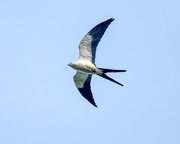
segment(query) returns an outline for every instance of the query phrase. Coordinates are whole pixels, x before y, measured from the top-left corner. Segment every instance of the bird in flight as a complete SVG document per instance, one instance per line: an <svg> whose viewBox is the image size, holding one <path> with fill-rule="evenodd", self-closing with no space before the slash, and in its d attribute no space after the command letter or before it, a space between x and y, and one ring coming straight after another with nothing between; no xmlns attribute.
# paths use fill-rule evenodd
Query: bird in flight
<svg viewBox="0 0 180 144"><path fill-rule="evenodd" d="M91 30L87 33L81 41L79 45L79 58L76 62L72 62L69 64L68 65L77 71L73 78L75 84L77 88L84 98L88 100L93 106L97 107L97 106L93 98L93 96L91 90L91 86L90 86L92 75L95 74L99 76L109 80L119 85L123 86L124 85L118 82L106 75L106 73L111 72L126 72L126 70L118 70L112 69L100 68L96 67L95 63L96 51L97 46L106 30L110 24L114 19L112 18L109 19L101 23L96 26Z"/></svg>

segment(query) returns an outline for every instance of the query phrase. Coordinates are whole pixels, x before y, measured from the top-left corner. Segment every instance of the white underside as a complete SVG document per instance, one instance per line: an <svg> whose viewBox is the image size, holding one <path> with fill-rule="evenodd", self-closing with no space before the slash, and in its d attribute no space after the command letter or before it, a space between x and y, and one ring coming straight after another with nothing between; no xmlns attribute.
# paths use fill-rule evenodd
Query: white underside
<svg viewBox="0 0 180 144"><path fill-rule="evenodd" d="M102 74L102 71L97 68L96 67L96 66L89 61L83 60L82 61L81 59L77 61L72 63L71 64L70 66L74 69L80 72L90 74Z"/></svg>

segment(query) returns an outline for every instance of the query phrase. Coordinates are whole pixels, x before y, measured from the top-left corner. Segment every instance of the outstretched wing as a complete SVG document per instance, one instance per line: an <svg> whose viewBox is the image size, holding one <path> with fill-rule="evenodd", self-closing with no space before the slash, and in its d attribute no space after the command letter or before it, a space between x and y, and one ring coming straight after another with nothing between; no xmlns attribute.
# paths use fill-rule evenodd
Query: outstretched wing
<svg viewBox="0 0 180 144"><path fill-rule="evenodd" d="M96 26L86 34L84 38L82 39L79 45L79 55L80 53L79 59L85 59L91 61L94 65L95 63L95 58L96 52L96 48L103 35L111 22L115 19L112 18L110 19L109 19L101 23Z"/></svg>
<svg viewBox="0 0 180 144"><path fill-rule="evenodd" d="M90 103L96 107L97 107L96 103L94 101L93 96L91 90L90 84L91 82L92 74L89 74L78 72L74 75L73 79L75 84L77 88L84 98L86 98Z"/></svg>

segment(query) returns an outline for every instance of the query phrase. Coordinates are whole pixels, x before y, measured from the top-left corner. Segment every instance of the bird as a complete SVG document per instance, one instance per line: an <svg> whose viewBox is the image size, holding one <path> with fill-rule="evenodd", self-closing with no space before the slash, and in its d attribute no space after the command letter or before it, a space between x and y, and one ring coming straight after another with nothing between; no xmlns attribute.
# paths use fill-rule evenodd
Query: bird
<svg viewBox="0 0 180 144"><path fill-rule="evenodd" d="M96 103L95 103L91 89L91 83L92 75L97 75L113 82L119 85L123 86L124 85L120 83L106 75L106 73L113 72L126 72L126 70L122 70L112 69L102 68L96 67L95 63L96 51L97 46L109 25L110 25L113 20L114 22L114 18L110 18L110 19L100 23L90 30L84 37L80 42L79 47L79 58L77 61L69 63L70 64L67 65L76 70L76 73L73 78L75 85L84 98L88 100L93 106L97 107Z"/></svg>

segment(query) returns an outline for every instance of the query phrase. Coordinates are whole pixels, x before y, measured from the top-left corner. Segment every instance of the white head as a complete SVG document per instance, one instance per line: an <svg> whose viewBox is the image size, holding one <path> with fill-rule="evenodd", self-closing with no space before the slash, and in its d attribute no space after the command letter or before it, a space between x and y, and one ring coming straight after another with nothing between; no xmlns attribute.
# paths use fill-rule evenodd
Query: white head
<svg viewBox="0 0 180 144"><path fill-rule="evenodd" d="M75 62L71 62L67 65L71 67L75 66Z"/></svg>
<svg viewBox="0 0 180 144"><path fill-rule="evenodd" d="M68 65L68 66L72 66L72 62L71 61Z"/></svg>

